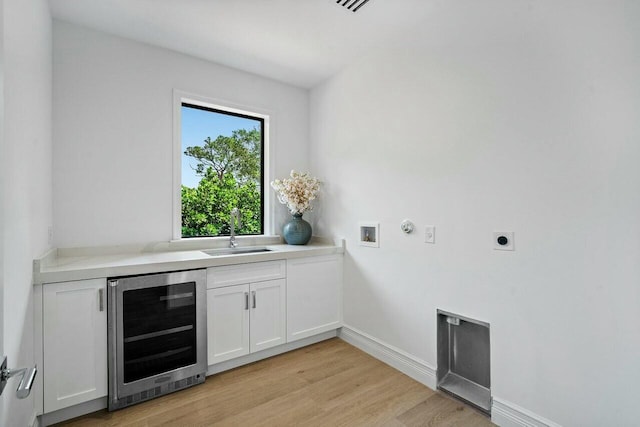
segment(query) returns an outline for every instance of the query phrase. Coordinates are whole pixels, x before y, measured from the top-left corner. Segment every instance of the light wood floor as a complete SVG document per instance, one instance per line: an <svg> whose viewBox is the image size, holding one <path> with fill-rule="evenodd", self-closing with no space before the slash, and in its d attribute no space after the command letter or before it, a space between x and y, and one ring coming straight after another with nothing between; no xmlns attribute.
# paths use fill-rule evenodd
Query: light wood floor
<svg viewBox="0 0 640 427"><path fill-rule="evenodd" d="M341 340L336 338L268 359L208 377L203 384L112 413L100 411L60 424L67 426L319 426L493 426L488 418L475 410L439 392L433 391Z"/></svg>

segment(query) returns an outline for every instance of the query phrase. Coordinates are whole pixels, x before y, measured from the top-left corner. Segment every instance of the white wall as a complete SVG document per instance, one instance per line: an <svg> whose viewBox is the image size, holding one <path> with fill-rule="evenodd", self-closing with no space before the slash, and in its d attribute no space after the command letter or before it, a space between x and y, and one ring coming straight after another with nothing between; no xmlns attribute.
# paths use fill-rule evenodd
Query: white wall
<svg viewBox="0 0 640 427"><path fill-rule="evenodd" d="M54 245L60 247L90 246L164 241L172 239L172 153L173 117L172 90L176 89L249 107L254 107L271 112L272 143L276 145L274 177L284 177L292 169L306 169L308 165L308 91L177 53L82 28L71 24L54 21L54 93L53 98L54 120ZM278 204L276 224L281 224L287 210Z"/></svg>
<svg viewBox="0 0 640 427"><path fill-rule="evenodd" d="M8 358L10 369L33 365L32 260L48 249L48 227L52 224L51 175L51 106L52 74L51 21L47 0L24 1L20 0L4 0L3 22L4 66L4 146L0 159L3 172L3 206L2 229L4 298L4 352ZM0 426L25 426L33 421L34 409L33 395L24 401L16 398L17 379L12 379L2 395L3 415Z"/></svg>
<svg viewBox="0 0 640 427"><path fill-rule="evenodd" d="M487 1L435 2L430 20L412 38L385 46L312 91L310 107L312 171L325 181L325 200L319 220L319 234L346 236L345 281L345 322L436 367L436 308L491 322L492 394L564 426L635 425L640 348L640 93L640 7L633 1ZM380 220L381 248L375 249L357 246L357 221ZM516 252L492 251L491 233L495 230L515 230ZM412 235L402 235L399 225L404 218L412 219L419 229ZM436 245L424 244L424 225L436 225Z"/></svg>

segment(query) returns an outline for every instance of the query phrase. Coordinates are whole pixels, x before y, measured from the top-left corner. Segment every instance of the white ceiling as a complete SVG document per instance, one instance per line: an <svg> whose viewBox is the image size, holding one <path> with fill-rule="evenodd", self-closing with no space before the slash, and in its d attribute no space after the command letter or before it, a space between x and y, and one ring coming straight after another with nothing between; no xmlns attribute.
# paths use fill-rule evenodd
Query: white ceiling
<svg viewBox="0 0 640 427"><path fill-rule="evenodd" d="M346 65L372 49L406 36L411 29L419 26L426 16L432 0L371 0L355 14L332 0L60 0L49 0L54 18L146 43L174 50L309 89L336 73Z"/></svg>

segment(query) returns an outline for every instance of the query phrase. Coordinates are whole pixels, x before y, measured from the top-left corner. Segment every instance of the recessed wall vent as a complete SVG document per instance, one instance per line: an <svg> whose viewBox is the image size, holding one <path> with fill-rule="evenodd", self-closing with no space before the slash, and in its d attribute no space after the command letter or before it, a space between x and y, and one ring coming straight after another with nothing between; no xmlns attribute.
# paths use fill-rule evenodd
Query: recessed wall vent
<svg viewBox="0 0 640 427"><path fill-rule="evenodd" d="M336 3L340 4L347 9L353 11L351 12L356 12L363 6L368 3L369 0L337 0Z"/></svg>

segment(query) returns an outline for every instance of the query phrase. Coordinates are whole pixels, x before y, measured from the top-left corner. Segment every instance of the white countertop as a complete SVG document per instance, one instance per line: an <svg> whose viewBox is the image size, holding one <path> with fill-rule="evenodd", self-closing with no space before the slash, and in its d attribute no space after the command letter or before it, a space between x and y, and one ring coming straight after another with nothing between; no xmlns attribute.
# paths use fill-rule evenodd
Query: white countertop
<svg viewBox="0 0 640 427"><path fill-rule="evenodd" d="M201 250L224 247L218 243L213 245L205 243L199 245L192 242L183 245L170 242L140 246L66 249L53 249L39 259L34 260L34 283L38 284L106 277L111 277L164 272L257 262L336 254L344 254L344 240L333 241L315 238L308 245L289 245L281 243L279 238L253 238L240 241L240 247L259 245L271 250L267 252L210 256Z"/></svg>

